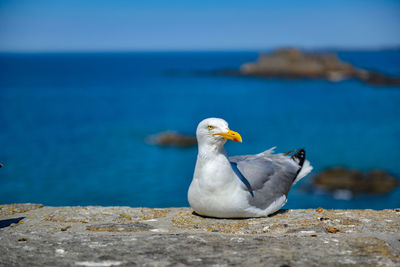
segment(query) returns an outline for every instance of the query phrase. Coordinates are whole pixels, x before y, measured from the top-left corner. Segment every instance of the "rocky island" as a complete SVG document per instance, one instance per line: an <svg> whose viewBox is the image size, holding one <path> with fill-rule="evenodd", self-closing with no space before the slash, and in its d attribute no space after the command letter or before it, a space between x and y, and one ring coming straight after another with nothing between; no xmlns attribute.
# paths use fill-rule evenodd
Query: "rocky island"
<svg viewBox="0 0 400 267"><path fill-rule="evenodd" d="M176 131L165 131L155 135L148 136L145 141L149 144L162 146L181 147L189 147L197 145L197 141L195 136L179 133Z"/></svg>
<svg viewBox="0 0 400 267"><path fill-rule="evenodd" d="M343 62L334 54L314 53L307 53L303 52L298 49L280 49L270 54L261 54L257 62L243 64L239 71L225 72L225 74L233 74L246 76L267 77L290 78L327 79L333 81L340 81L346 79L354 78L373 85L400 85L400 77L392 77L376 72L358 68L349 63Z"/></svg>
<svg viewBox="0 0 400 267"><path fill-rule="evenodd" d="M326 210L321 208L301 210L282 210L266 218L240 219L222 219L206 218L195 215L190 208L170 208L162 209L90 206L84 207L49 207L37 204L0 205L0 266L233 266L384 266L400 266L400 209L380 210Z"/></svg>
<svg viewBox="0 0 400 267"><path fill-rule="evenodd" d="M348 169L341 167L334 168L328 169L317 174L313 180L315 185L327 191L342 190L348 190L354 194L384 194L389 193L398 186L398 179L394 177L382 170L374 170L366 173L356 170Z"/></svg>

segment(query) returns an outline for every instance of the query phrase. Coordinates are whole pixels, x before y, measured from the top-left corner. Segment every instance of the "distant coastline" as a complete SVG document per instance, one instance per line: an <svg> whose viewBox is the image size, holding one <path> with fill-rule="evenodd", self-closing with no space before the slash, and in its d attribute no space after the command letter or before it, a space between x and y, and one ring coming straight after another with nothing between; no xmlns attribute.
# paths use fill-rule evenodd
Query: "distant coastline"
<svg viewBox="0 0 400 267"><path fill-rule="evenodd" d="M224 53L243 52L268 53L282 49L291 49L293 48L282 46L284 47L250 48L228 48L192 49L142 49L127 49L115 50L117 49L109 50L105 49L93 50L84 50L80 49L72 50L0 50L0 55L3 54L113 54L136 53ZM350 52L357 51L368 52L377 51L375 52L384 51L395 51L400 50L400 44L398 45L392 45L372 47L331 46L319 47L298 47L299 50L308 53L325 53L344 52L342 51Z"/></svg>

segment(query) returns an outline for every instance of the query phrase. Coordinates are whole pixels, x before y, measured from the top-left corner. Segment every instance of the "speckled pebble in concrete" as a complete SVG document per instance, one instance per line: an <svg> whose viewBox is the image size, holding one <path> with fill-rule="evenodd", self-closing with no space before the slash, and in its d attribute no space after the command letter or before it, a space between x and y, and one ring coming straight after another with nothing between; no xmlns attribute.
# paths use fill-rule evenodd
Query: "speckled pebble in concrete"
<svg viewBox="0 0 400 267"><path fill-rule="evenodd" d="M188 265L207 266L244 266L280 266L284 265L295 266L400 266L400 210L326 210L322 209L294 210L283 210L267 218L231 220L225 219L204 218L193 214L190 208L152 209L123 207L45 207L33 204L0 205L0 266L183 266Z"/></svg>

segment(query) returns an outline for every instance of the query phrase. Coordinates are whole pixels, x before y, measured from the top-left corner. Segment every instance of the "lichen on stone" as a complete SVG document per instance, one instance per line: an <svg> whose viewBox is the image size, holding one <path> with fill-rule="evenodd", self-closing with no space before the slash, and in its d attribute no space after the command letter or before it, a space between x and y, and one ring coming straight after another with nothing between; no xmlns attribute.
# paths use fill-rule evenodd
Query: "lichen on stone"
<svg viewBox="0 0 400 267"><path fill-rule="evenodd" d="M126 214L122 213L118 215L120 216L127 219L133 219L131 218L133 217Z"/></svg>
<svg viewBox="0 0 400 267"><path fill-rule="evenodd" d="M141 211L142 214L141 217L142 220L146 220L160 218L166 217L166 215L171 211L168 209L160 209L146 208L142 208Z"/></svg>
<svg viewBox="0 0 400 267"><path fill-rule="evenodd" d="M88 221L83 219L69 218L68 218L65 216L61 216L49 215L44 218L46 221L55 222L61 223L59 222L66 223L88 223Z"/></svg>
<svg viewBox="0 0 400 267"><path fill-rule="evenodd" d="M150 230L154 228L153 227L147 224L136 222L134 223L130 224L116 224L112 223L106 224L100 224L88 226L86 228L87 230L97 232L145 232Z"/></svg>
<svg viewBox="0 0 400 267"><path fill-rule="evenodd" d="M205 218L195 215L191 212L180 212L174 216L171 221L173 225L182 229L189 230L197 229L204 230L210 232L218 232L228 234L235 234L256 233L250 226L255 219L245 219L237 220Z"/></svg>
<svg viewBox="0 0 400 267"><path fill-rule="evenodd" d="M31 203L24 204L16 203L18 204L0 205L0 216L5 216L12 215L18 213L22 213L30 211L36 209L41 208L44 206L41 204L29 204Z"/></svg>
<svg viewBox="0 0 400 267"><path fill-rule="evenodd" d="M374 256L387 257L394 261L398 261L399 257L393 254L392 252L385 242L377 238L373 237L356 237L353 239L348 241L354 249L352 252L353 255L366 256L370 256L368 257Z"/></svg>

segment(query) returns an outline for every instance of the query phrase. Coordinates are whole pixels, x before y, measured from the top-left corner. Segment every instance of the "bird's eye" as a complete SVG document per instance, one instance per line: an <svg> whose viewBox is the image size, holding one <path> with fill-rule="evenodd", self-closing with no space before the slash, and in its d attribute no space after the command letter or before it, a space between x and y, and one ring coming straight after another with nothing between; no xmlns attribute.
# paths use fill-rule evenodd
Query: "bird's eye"
<svg viewBox="0 0 400 267"><path fill-rule="evenodd" d="M210 125L208 125L208 130L210 130L210 131L214 129L214 127Z"/></svg>

